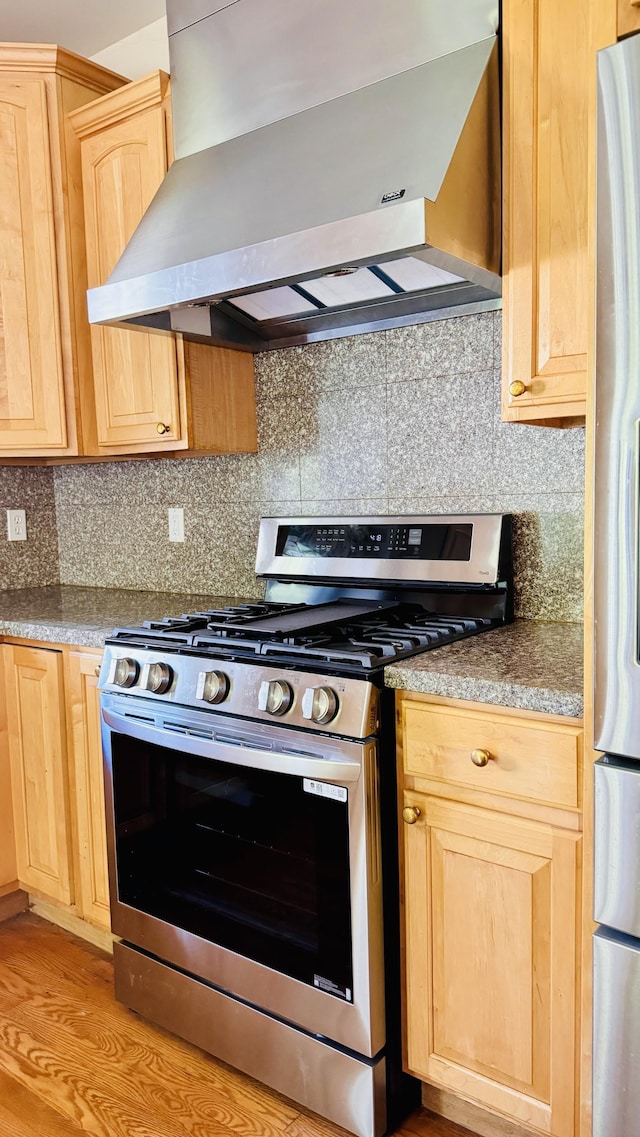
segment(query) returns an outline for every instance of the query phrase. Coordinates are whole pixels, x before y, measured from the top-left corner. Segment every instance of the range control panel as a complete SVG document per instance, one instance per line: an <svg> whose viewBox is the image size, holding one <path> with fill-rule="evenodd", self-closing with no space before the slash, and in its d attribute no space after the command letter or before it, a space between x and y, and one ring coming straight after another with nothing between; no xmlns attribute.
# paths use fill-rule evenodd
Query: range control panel
<svg viewBox="0 0 640 1137"><path fill-rule="evenodd" d="M473 525L469 523L445 523L431 522L426 524L378 524L373 525L337 524L332 525L320 524L309 525L283 524L278 527L276 555L286 557L318 557L352 559L378 559L446 561L470 561Z"/></svg>

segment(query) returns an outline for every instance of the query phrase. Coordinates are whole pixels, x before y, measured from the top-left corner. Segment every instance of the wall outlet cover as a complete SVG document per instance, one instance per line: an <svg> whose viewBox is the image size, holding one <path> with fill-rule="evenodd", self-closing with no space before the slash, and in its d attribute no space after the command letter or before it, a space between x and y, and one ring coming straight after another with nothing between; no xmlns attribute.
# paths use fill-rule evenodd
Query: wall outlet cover
<svg viewBox="0 0 640 1137"><path fill-rule="evenodd" d="M21 509L11 510L6 510L7 524L7 536L9 541L23 541L27 539L26 518L26 511Z"/></svg>
<svg viewBox="0 0 640 1137"><path fill-rule="evenodd" d="M168 509L169 542L184 542L185 538L184 533L184 509L181 507L173 507Z"/></svg>

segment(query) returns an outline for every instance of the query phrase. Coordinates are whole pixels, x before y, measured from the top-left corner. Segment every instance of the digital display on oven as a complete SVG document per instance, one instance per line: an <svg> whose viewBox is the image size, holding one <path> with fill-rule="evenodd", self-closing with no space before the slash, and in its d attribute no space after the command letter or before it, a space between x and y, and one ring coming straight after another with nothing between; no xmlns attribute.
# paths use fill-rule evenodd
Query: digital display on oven
<svg viewBox="0 0 640 1137"><path fill-rule="evenodd" d="M276 555L288 557L316 557L350 559L470 561L473 524L465 523L434 523L418 525L378 524L374 526L350 525L279 525Z"/></svg>

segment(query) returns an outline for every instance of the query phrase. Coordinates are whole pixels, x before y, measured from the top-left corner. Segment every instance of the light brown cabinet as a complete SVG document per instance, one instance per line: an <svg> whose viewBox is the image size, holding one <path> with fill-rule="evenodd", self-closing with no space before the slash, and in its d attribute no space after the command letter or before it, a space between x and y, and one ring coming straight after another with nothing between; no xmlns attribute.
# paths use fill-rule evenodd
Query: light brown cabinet
<svg viewBox="0 0 640 1137"><path fill-rule="evenodd" d="M2 897L14 893L18 887L11 782L11 772L9 751L6 706L6 696L4 680L4 656L0 648L0 835L0 915L3 909Z"/></svg>
<svg viewBox="0 0 640 1137"><path fill-rule="evenodd" d="M71 853L71 834L67 779L67 761L62 656L59 651L6 644L3 649L9 750L18 878L22 887L69 905L73 902Z"/></svg>
<svg viewBox="0 0 640 1137"><path fill-rule="evenodd" d="M575 721L402 694L397 698L401 756L404 925L405 941L407 1068L427 1083L553 1137L573 1137L575 1126L581 843L579 800L582 754L582 726Z"/></svg>
<svg viewBox="0 0 640 1137"><path fill-rule="evenodd" d="M614 2L585 4L580 0L505 0L502 9L503 55L503 191L504 195L503 288L503 419L524 422L562 421L585 415L593 302L596 50L616 40Z"/></svg>
<svg viewBox="0 0 640 1137"><path fill-rule="evenodd" d="M68 751L69 782L75 822L76 907L79 916L104 929L110 929L109 891L99 698L97 677L102 653L73 650L66 654L65 686L69 744Z"/></svg>
<svg viewBox="0 0 640 1137"><path fill-rule="evenodd" d="M181 336L94 325L91 329L98 449L99 454L182 452L215 454L257 449L253 359L249 353L184 342ZM106 281L164 177L171 158L169 81L166 74L157 72L77 111L71 119L81 144L88 279L90 288Z"/></svg>
<svg viewBox="0 0 640 1137"><path fill-rule="evenodd" d="M56 648L6 643L1 650L5 679L7 748L10 762L10 794L15 822L15 840L13 850L7 845L13 833L4 831L1 864L5 862L10 876L12 857L17 865L12 879L42 902L53 901L63 911L108 932L110 924L99 699L96 679L102 652L61 646Z"/></svg>
<svg viewBox="0 0 640 1137"><path fill-rule="evenodd" d="M619 37L640 31L640 3L636 0L617 0L618 32Z"/></svg>
<svg viewBox="0 0 640 1137"><path fill-rule="evenodd" d="M61 457L95 452L94 418L89 334L84 305L86 281L79 145L65 117L70 111L123 83L119 77L55 46L0 44L0 239L3 248L0 263L0 459L33 456Z"/></svg>

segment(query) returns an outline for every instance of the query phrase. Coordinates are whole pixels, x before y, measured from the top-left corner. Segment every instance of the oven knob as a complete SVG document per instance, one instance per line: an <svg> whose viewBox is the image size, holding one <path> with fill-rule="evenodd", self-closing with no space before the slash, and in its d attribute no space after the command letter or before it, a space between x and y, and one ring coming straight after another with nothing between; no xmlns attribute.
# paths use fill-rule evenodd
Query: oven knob
<svg viewBox="0 0 640 1137"><path fill-rule="evenodd" d="M275 680L271 681L263 681L260 686L258 697L258 706L260 710L266 710L269 714L277 716L285 714L293 703L293 691L289 683L284 680Z"/></svg>
<svg viewBox="0 0 640 1137"><path fill-rule="evenodd" d="M210 703L219 703L225 700L229 692L230 686L230 682L228 676L221 672L216 670L207 672L201 671L198 675L196 694L196 698L204 700Z"/></svg>
<svg viewBox="0 0 640 1137"><path fill-rule="evenodd" d="M309 719L318 724L325 724L330 722L336 717L339 707L338 698L334 690L329 687L319 686L305 690L302 700L302 715L304 719Z"/></svg>
<svg viewBox="0 0 640 1137"><path fill-rule="evenodd" d="M113 674L113 683L118 686L125 688L129 688L135 684L138 678L139 672L139 666L136 660L126 657L122 657L116 662Z"/></svg>
<svg viewBox="0 0 640 1137"><path fill-rule="evenodd" d="M163 662L149 664L148 674L146 678L146 689L156 694L162 694L166 692L170 686L173 678L173 670L169 665Z"/></svg>

